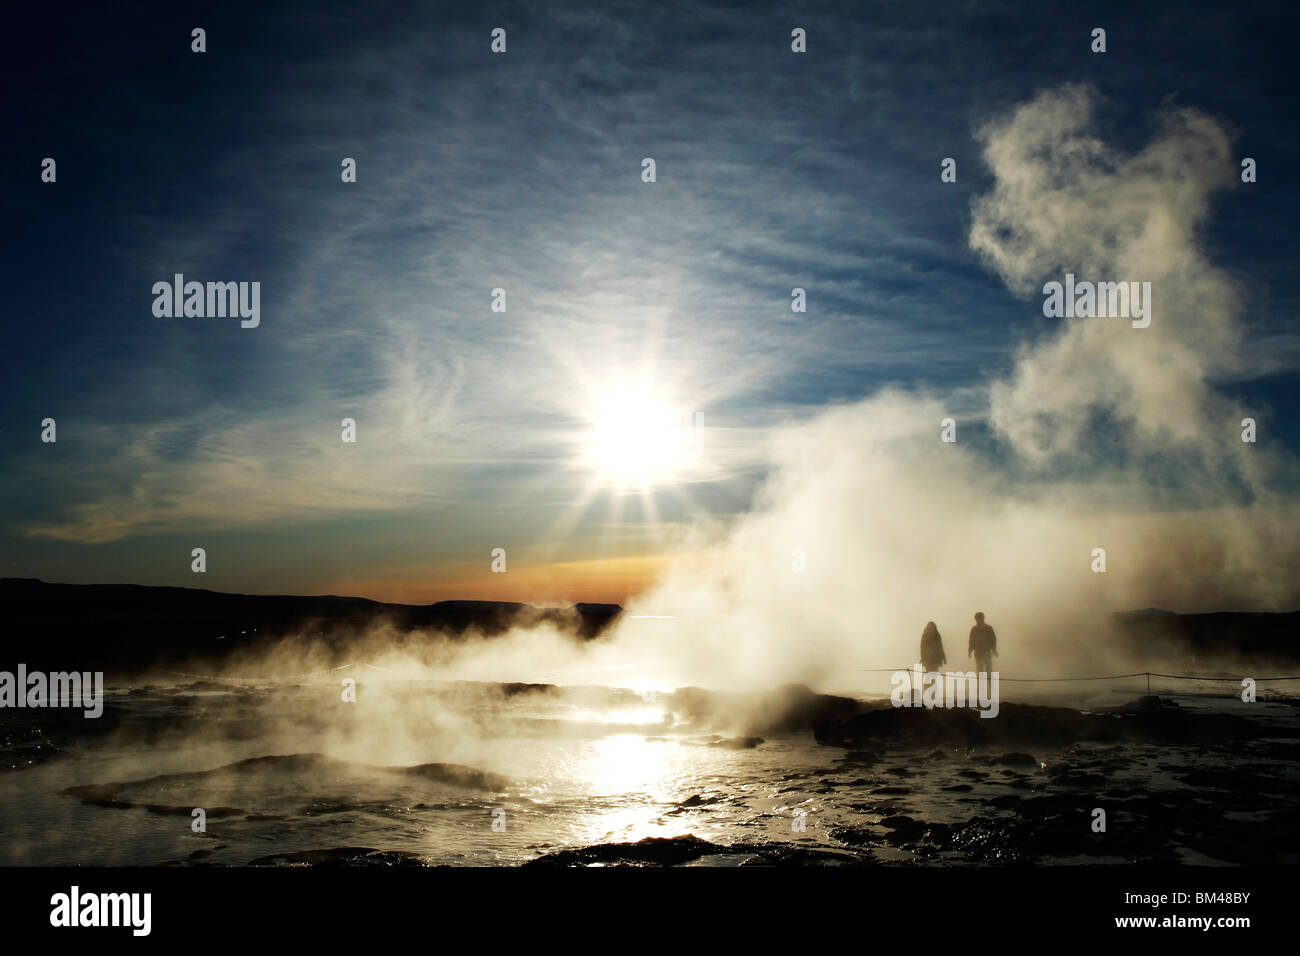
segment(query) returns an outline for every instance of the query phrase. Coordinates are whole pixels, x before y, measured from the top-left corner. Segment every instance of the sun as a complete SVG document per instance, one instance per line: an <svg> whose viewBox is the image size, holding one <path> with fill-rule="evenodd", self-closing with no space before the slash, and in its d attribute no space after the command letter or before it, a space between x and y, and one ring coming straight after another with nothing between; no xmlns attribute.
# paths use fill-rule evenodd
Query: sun
<svg viewBox="0 0 1300 956"><path fill-rule="evenodd" d="M698 416L676 410L669 402L645 389L618 389L600 396L589 416L590 427L586 437L585 459L588 466L600 476L621 485L645 486L672 482L680 476L692 450Z"/></svg>

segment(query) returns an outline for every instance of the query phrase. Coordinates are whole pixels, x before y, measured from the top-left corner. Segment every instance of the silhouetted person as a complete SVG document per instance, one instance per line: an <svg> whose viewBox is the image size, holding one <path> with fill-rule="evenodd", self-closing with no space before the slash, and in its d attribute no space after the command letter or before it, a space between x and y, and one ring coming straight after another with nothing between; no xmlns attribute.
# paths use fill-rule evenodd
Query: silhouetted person
<svg viewBox="0 0 1300 956"><path fill-rule="evenodd" d="M921 638L920 653L920 658L924 672L928 673L936 671L946 662L946 656L944 651L940 634L935 624L932 620L925 627Z"/></svg>
<svg viewBox="0 0 1300 956"><path fill-rule="evenodd" d="M997 655L995 630L984 622L984 612L976 612L975 617L976 623L970 632L968 651L968 657L975 654L977 672L985 673L992 671L992 658Z"/></svg>

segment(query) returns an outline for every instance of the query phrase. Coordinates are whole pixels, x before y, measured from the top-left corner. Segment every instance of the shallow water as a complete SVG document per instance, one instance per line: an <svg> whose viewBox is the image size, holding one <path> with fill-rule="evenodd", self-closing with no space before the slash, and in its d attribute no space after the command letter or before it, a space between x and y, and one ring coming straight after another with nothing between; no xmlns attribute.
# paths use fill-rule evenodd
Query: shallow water
<svg viewBox="0 0 1300 956"><path fill-rule="evenodd" d="M26 724L7 736L9 770L0 774L0 864L145 865L172 862L239 865L280 860L297 852L361 847L405 853L427 864L515 865L559 849L688 835L745 850L688 861L688 865L734 865L754 859L754 845L788 845L882 863L964 864L1015 861L1014 847L999 847L998 821L1020 822L1034 796L1110 807L1119 826L1128 807L1142 807L1128 822L1168 830L1146 842L1098 841L1080 815L1077 841L1057 833L1039 863L1122 862L1171 851L1174 862L1235 863L1232 839L1267 834L1278 806L1293 807L1300 779L1296 707L1285 701L1246 705L1229 696L1182 696L1177 702L1198 712L1242 714L1277 729L1279 737L1243 742L1071 744L1018 755L952 746L913 751L885 748L875 756L845 761L846 749L817 744L809 730L764 735L758 743L732 718L674 711L669 695L598 687L520 689L511 685L373 679L360 684L356 703L342 703L337 684L250 685L197 682L112 690L103 724L11 711ZM1178 806L1226 820L1233 838L1182 831L1167 810ZM1069 698L1075 707L1095 709L1133 701L1132 689L1113 687ZM973 819L988 820L993 831L969 827L949 843L934 836ZM1273 862L1300 862L1285 837ZM192 832L192 808L206 810L206 832ZM1062 703L1060 692L1042 691L1021 700ZM931 828L928 843L908 832L922 822ZM1153 794L1165 801L1165 810L1148 804ZM42 753L30 740L51 740Z"/></svg>

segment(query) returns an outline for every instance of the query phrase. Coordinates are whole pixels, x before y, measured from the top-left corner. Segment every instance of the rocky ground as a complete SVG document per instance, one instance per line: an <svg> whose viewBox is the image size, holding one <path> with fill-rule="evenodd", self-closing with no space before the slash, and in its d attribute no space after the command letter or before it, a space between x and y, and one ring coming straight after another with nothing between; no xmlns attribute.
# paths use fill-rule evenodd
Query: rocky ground
<svg viewBox="0 0 1300 956"><path fill-rule="evenodd" d="M907 710L881 707L815 728L820 743L843 751L820 781L826 793L860 792L855 821L832 826L809 841L720 844L690 835L562 850L529 862L528 866L660 866L700 864L720 857L741 866L1094 863L1283 865L1300 863L1300 729L1233 715L1197 713L1150 696L1123 708L1091 713L1062 708L1004 704L1000 718L986 721L970 710ZM928 789L950 794L958 811L934 820L911 808ZM1041 748L1038 752L999 749L1009 745ZM791 773L792 785L807 783Z"/></svg>

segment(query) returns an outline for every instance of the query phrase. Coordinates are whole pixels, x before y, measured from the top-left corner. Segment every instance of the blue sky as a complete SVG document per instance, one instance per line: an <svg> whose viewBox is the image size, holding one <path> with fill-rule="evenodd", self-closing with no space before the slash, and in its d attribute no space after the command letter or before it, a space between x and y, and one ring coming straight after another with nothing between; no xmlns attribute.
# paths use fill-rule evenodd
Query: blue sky
<svg viewBox="0 0 1300 956"><path fill-rule="evenodd" d="M242 12L223 4L33 17L7 37L9 147L4 153L6 347L0 354L0 574L64 581L194 585L189 549L208 548L207 588L258 592L339 591L413 600L479 595L544 600L619 598L673 545L673 528L745 512L766 469L765 440L772 428L891 387L942 392L978 439L987 383L1010 368L1017 346L1055 331L1038 298L1013 294L967 244L972 200L993 188L974 133L984 121L1062 82L1088 82L1101 94L1100 130L1115 149L1137 151L1150 137L1153 111L1172 102L1197 107L1236 131L1236 152L1259 160L1259 182L1220 193L1202 241L1208 258L1244 289L1242 368L1218 384L1226 393L1279 410L1295 406L1300 359L1294 275L1297 198L1295 15L1284 5L1070 4L1048 11L1035 4L813 4L267 5ZM643 494L593 470L583 451L604 404L640 382L671 412L703 411L706 430L701 458ZM242 330L236 320L154 318L150 286L178 272L192 279L260 281L262 325ZM490 550L502 546L515 561L509 586L487 574ZM358 444L338 441L343 416L358 420ZM790 289L807 289L808 313L790 313ZM1108 53L1088 52L1094 26L1107 29ZM1280 414L1271 427L1292 444L1300 430ZM507 29L507 54L490 54L490 30ZM58 420L58 444L41 444L39 422ZM58 183L39 182L43 157L57 158ZM192 27L206 28L208 53L189 52ZM807 30L808 53L790 53L791 28ZM340 183L341 158L357 159L358 182ZM940 183L939 161L957 159L958 182ZM656 159L657 183L640 181L642 157ZM507 312L489 310L494 287L506 289ZM521 572L567 566L549 578Z"/></svg>

